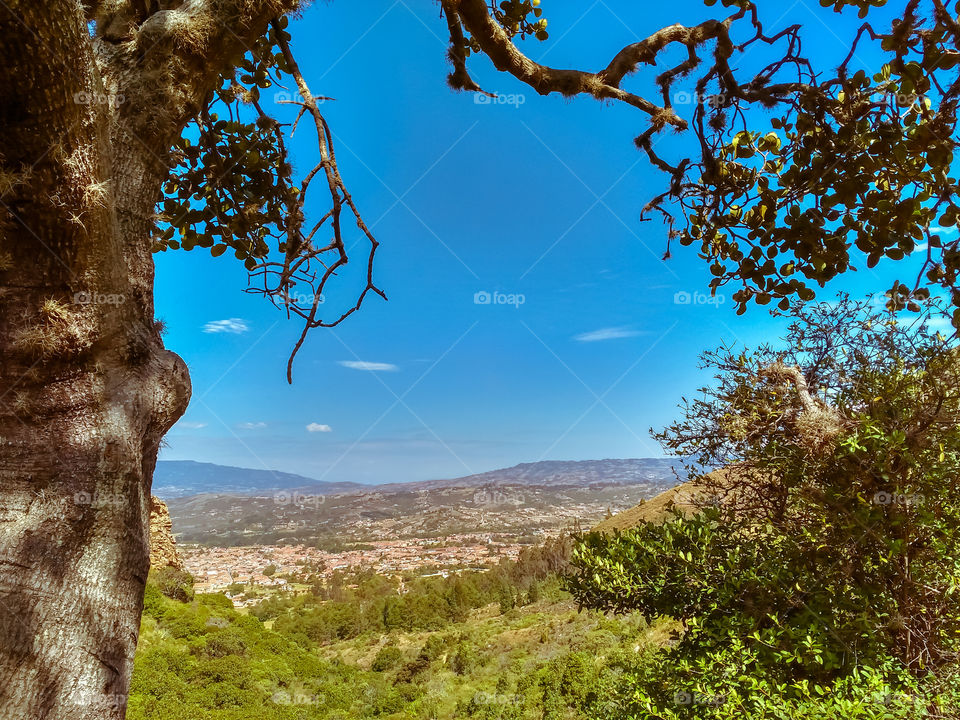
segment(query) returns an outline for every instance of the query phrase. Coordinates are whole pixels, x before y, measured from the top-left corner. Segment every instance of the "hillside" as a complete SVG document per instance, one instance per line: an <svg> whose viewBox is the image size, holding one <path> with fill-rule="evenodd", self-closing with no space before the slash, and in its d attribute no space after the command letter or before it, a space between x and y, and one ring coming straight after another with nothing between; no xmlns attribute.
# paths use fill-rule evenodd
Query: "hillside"
<svg viewBox="0 0 960 720"><path fill-rule="evenodd" d="M473 487L494 484L544 486L548 487L563 486L576 486L580 487L641 484L646 481L659 481L669 477L675 477L673 470L679 464L676 458L636 458L632 459L609 459L578 461L542 461L527 463L453 479L446 479L404 484L407 488L426 489L441 487Z"/></svg>
<svg viewBox="0 0 960 720"><path fill-rule="evenodd" d="M187 577L152 573L148 584L127 720L357 720L368 718L457 720L581 720L602 713L607 697L599 692L618 680L621 673L641 667L651 652L669 639L672 623L659 621L649 626L638 614L620 618L578 609L559 581L533 554L526 562L481 573L467 572L448 578L388 578L367 573L343 578L341 583L326 583L299 594L277 593L241 613L221 594L194 595Z"/></svg>
<svg viewBox="0 0 960 720"><path fill-rule="evenodd" d="M557 486L574 485L578 486L619 484L632 485L648 480L658 480L671 476L677 461L671 458L639 458L635 459L610 459L579 461L539 461L457 478L400 483L387 482L370 485L348 482L322 482L303 475L271 470L247 468L192 461L158 461L154 477L153 494L162 499L208 494L253 494L295 489L305 493L331 494L368 491L372 488L418 490L445 487L473 487L494 484Z"/></svg>
<svg viewBox="0 0 960 720"><path fill-rule="evenodd" d="M152 493L163 500L206 493L228 493L243 494L279 490L310 485L326 492L342 492L363 486L353 483L321 483L305 476L279 471L245 468L191 461L157 461L153 484Z"/></svg>
<svg viewBox="0 0 960 720"><path fill-rule="evenodd" d="M210 493L169 498L168 504L179 541L224 545L283 544L315 544L326 539L361 541L375 539L427 538L466 533L504 533L535 538L549 532L573 527L581 523L589 526L608 515L655 496L676 483L671 461L656 459L531 463L458 479L418 483L347 487L333 491L327 486L307 485L292 489L269 489L253 493Z"/></svg>
<svg viewBox="0 0 960 720"><path fill-rule="evenodd" d="M711 494L695 481L688 481L667 490L630 508L605 519L594 527L595 531L603 532L624 531L645 522L658 522L667 517L674 508L686 514L692 513L705 496ZM722 468L712 472L708 476L714 482L725 486L730 477L730 469ZM725 504L733 501L734 494L726 491L721 502ZM737 497L745 497L740 493Z"/></svg>
<svg viewBox="0 0 960 720"><path fill-rule="evenodd" d="M605 519L594 527L595 531L603 532L624 531L645 522L657 522L667 517L671 508L675 507L685 512L691 511L694 507L692 502L696 489L692 482L688 482L676 487L671 488L648 500L642 501L637 505Z"/></svg>

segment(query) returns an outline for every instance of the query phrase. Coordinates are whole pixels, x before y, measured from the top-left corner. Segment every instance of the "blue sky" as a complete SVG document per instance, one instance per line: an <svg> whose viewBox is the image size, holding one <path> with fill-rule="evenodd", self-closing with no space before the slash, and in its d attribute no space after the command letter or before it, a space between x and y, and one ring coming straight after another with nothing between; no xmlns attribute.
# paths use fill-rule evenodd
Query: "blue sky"
<svg viewBox="0 0 960 720"><path fill-rule="evenodd" d="M471 67L478 82L512 101L484 104L446 87L444 22L435 3L342 1L312 6L293 26L294 49L314 92L337 98L323 107L335 134L341 173L382 246L375 273L390 302L372 296L361 312L336 329L313 331L295 363L292 387L285 380L285 362L301 328L264 300L244 293L247 273L227 255L215 260L201 250L157 255L157 314L168 323L167 345L187 360L195 396L184 419L171 431L161 457L289 471L331 481L387 482L453 477L534 460L653 456L661 453L647 432L672 420L680 398L708 380L697 368L697 354L722 342L758 343L776 337L781 325L756 306L740 318L723 294L714 303L676 303L677 293L705 293L710 274L692 249L675 248L673 259L661 263L666 235L661 223L638 221L643 204L663 187L663 178L631 144L646 122L637 110L582 99L542 98L477 57ZM696 2L653 3L543 0L552 38L524 46L532 56L554 66L600 68L623 46L673 22L695 23L717 11ZM770 34L796 21L807 27L807 52L828 68L843 59L856 17L829 14L814 0L766 4L766 29ZM885 265L845 277L820 296L846 289L857 295L885 288L906 266ZM361 261L328 294L323 308L332 316L350 304L360 286ZM302 169L313 161L308 127L291 144ZM646 69L626 82L649 93L654 70ZM680 136L662 140L665 151L686 141Z"/></svg>

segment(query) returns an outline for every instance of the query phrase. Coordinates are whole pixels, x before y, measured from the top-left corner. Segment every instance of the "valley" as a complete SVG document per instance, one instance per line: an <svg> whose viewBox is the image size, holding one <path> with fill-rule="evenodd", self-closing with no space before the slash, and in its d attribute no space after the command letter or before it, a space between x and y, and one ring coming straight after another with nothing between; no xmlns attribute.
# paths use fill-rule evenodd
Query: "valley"
<svg viewBox="0 0 960 720"><path fill-rule="evenodd" d="M166 497L178 542L222 547L266 545L300 545L327 549L341 544L404 540L433 540L463 535L499 535L501 543L530 544L550 535L592 524L678 484L672 468L678 461L667 459L639 459L532 463L462 478L415 483L357 486L329 493L330 485L302 485L249 493L208 493Z"/></svg>

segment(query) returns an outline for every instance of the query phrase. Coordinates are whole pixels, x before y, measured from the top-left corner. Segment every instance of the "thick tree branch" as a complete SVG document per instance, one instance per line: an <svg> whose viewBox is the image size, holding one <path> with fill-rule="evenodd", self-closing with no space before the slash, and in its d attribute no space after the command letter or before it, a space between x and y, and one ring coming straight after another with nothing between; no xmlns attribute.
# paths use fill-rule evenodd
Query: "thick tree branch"
<svg viewBox="0 0 960 720"><path fill-rule="evenodd" d="M651 39L648 45L638 43L622 51L606 70L600 73L551 68L531 60L516 47L506 32L490 14L484 0L443 0L442 4L449 17L459 17L463 26L500 71L508 72L544 96L556 92L568 96L586 93L600 100L617 100L637 108L650 115L659 127L668 124L680 129L686 128L686 122L669 110L641 97L623 90L618 86L624 75L658 47L664 47L682 33L670 27L665 36Z"/></svg>
<svg viewBox="0 0 960 720"><path fill-rule="evenodd" d="M645 39L627 46L617 53L605 69L599 72L552 68L533 61L518 49L506 31L490 13L485 0L442 0L454 49L463 45L462 29L466 29L474 40L500 71L508 72L543 95L557 92L566 96L588 94L600 100L614 100L636 107L651 116L653 127L658 130L666 126L681 130L686 129L688 123L672 111L668 91L672 79L694 68L699 61L695 49L712 40L730 45L729 31L732 24L746 14L744 7L724 20L709 20L691 27L675 24L657 31ZM683 44L688 50L688 60L659 78L665 100L662 106L621 88L622 80L643 64L655 65L657 56L672 44ZM452 77L462 80L456 87L464 89L477 89L475 83L466 75L465 58L452 54L455 69Z"/></svg>

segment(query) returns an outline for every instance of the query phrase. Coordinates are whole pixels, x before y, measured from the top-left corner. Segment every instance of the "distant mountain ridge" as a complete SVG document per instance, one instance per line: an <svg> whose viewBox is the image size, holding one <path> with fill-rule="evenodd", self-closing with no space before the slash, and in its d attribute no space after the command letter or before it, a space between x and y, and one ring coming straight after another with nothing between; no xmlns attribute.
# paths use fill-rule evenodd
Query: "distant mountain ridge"
<svg viewBox="0 0 960 720"><path fill-rule="evenodd" d="M296 489L325 495L404 490L413 491L446 487L456 488L495 485L558 487L567 486L589 487L595 485L634 485L671 478L674 466L681 467L677 458L635 458L574 461L539 461L457 478L371 485L348 482L324 482L294 473L227 466L193 461L158 461L154 477L153 494L161 498L178 498L209 493L246 495Z"/></svg>
<svg viewBox="0 0 960 720"><path fill-rule="evenodd" d="M653 481L659 481L672 476L674 467L682 470L682 463L676 458L636 458L632 459L610 459L575 461L543 461L524 463L509 467L457 478L408 483L401 485L414 489L425 489L445 487L468 487L496 485L556 487L567 486L589 487L595 485L632 485ZM394 488L401 484L392 484L384 487Z"/></svg>
<svg viewBox="0 0 960 720"><path fill-rule="evenodd" d="M299 475L206 466L207 480L214 479L221 484L205 492L168 498L168 503L178 541L220 545L246 545L342 543L405 538L435 539L474 533L519 539L532 544L553 533L568 531L582 525L590 527L605 517L654 497L678 483L673 467L682 465L678 460L642 458L581 461L548 461L529 463L454 479L373 485L321 484ZM173 486L181 493L187 487L203 487L203 482L190 483L182 475ZM174 468L184 472L199 469L197 464ZM258 477L269 486L249 487Z"/></svg>
<svg viewBox="0 0 960 720"><path fill-rule="evenodd" d="M158 461L154 475L152 493L161 499L176 498L208 493L225 494L250 494L310 486L323 489L324 494L346 492L364 488L361 484L347 482L325 483L300 475L278 471L244 468L192 461Z"/></svg>

